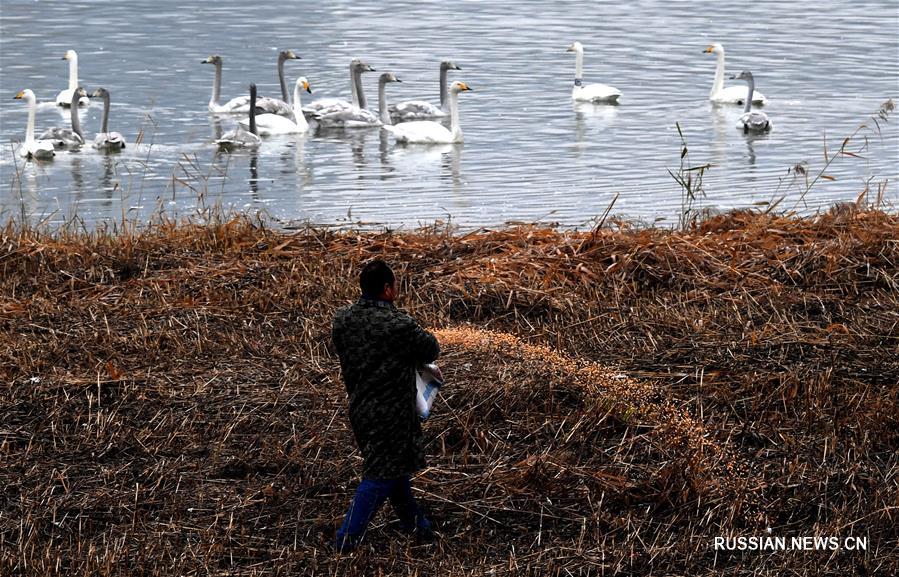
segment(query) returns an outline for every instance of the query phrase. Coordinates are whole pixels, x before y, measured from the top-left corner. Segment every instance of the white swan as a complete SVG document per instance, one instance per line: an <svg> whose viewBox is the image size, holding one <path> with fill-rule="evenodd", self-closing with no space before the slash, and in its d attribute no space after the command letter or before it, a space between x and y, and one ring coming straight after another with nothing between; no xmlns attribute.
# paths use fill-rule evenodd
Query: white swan
<svg viewBox="0 0 899 577"><path fill-rule="evenodd" d="M584 50L583 46L580 42L576 41L567 48L567 52L575 52L576 56L576 70L572 95L573 100L581 102L610 103L617 103L622 93L618 89L608 85L597 83L586 85L582 83L583 67L583 58Z"/></svg>
<svg viewBox="0 0 899 577"><path fill-rule="evenodd" d="M224 104L219 104L221 88L223 59L220 55L212 55L200 62L215 65L215 75L213 85L212 94L208 106L209 111L215 113L244 113L248 111L249 107L249 96L243 96L234 97Z"/></svg>
<svg viewBox="0 0 899 577"><path fill-rule="evenodd" d="M751 71L744 71L737 75L733 75L729 78L744 80L748 83L748 89L744 97L745 104L744 111L739 120L737 127L743 130L744 133L759 133L771 131L771 123L766 113L759 111L751 111L752 100L751 96L754 92L754 79Z"/></svg>
<svg viewBox="0 0 899 577"><path fill-rule="evenodd" d="M68 89L59 92L56 98L56 104L60 106L67 107L71 105L73 92L78 89L79 85L78 78L78 58L77 53L73 50L68 50L62 58L69 61L69 76ZM84 96L79 103L80 106L86 106L90 104L90 99Z"/></svg>
<svg viewBox="0 0 899 577"><path fill-rule="evenodd" d="M255 117L256 129L255 134L262 136L282 134L292 134L309 132L309 125L302 111L301 98L301 90L303 89L310 93L312 92L306 77L301 77L296 80L293 95L293 114L294 120L273 113L264 113ZM241 119L237 123L244 129L250 129L250 120Z"/></svg>
<svg viewBox="0 0 899 577"><path fill-rule="evenodd" d="M94 148L107 151L117 151L126 148L125 139L119 132L108 132L108 121L110 106L110 93L104 88L98 88L91 93L91 97L99 97L103 99L104 105L102 120L101 131L96 134L93 144Z"/></svg>
<svg viewBox="0 0 899 577"><path fill-rule="evenodd" d="M449 104L452 128L448 129L439 122L431 121L417 121L401 123L393 126L386 125L382 128L393 134L397 142L432 144L463 143L463 135L459 125L458 96L460 92L472 90L465 82L456 81L451 84L449 92Z"/></svg>
<svg viewBox="0 0 899 577"><path fill-rule="evenodd" d="M47 140L53 143L55 149L74 148L79 148L85 143L83 133L81 129L78 109L78 101L82 98L87 96L86 92L83 88L79 87L73 92L70 106L71 128L54 127L46 130L39 136L39 140Z"/></svg>
<svg viewBox="0 0 899 577"><path fill-rule="evenodd" d="M250 93L249 98L249 131L238 125L235 129L226 133L220 138L215 141L219 151L230 152L236 149L243 148L256 149L261 144L261 140L257 134L257 129L255 120L256 116L256 84L250 84L249 89Z"/></svg>
<svg viewBox="0 0 899 577"><path fill-rule="evenodd" d="M349 66L352 100L348 101L340 98L327 98L316 100L303 108L304 113L315 116L325 113L332 113L342 110L348 110L354 107L361 108L366 108L366 101L362 87L361 77L363 72L374 71L376 70L360 59L353 59Z"/></svg>
<svg viewBox="0 0 899 577"><path fill-rule="evenodd" d="M270 113L292 118L294 114L293 108L289 102L284 73L284 64L285 60L302 59L291 50L284 50L279 52L277 68L282 99L278 99L267 97L258 97L256 104L257 112L264 113Z"/></svg>
<svg viewBox="0 0 899 577"><path fill-rule="evenodd" d="M448 60L443 60L440 65L440 71L439 82L440 106L438 107L426 101L418 100L406 101L394 104L389 107L390 116L393 122L401 122L446 116L448 112L447 83L447 70L462 70L456 64Z"/></svg>
<svg viewBox="0 0 899 577"><path fill-rule="evenodd" d="M716 55L717 61L714 82L709 94L709 100L713 102L720 103L743 104L746 92L742 87L734 86L724 87L725 57L725 52L723 46L719 43L713 43L704 50L704 53L711 53ZM767 98L759 92L755 91L752 98L752 102L763 105L767 103Z"/></svg>
<svg viewBox="0 0 899 577"><path fill-rule="evenodd" d="M54 147L52 142L48 140L34 140L34 134L36 99L34 93L28 88L17 93L14 99L24 99L28 106L28 116L25 140L19 148L18 152L21 157L30 159L47 160L52 159L55 155Z"/></svg>

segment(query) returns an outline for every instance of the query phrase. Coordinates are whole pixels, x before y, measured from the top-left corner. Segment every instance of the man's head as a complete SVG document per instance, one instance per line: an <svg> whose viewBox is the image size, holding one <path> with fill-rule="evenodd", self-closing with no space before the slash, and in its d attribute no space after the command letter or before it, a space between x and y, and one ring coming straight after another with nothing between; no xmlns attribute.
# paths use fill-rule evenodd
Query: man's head
<svg viewBox="0 0 899 577"><path fill-rule="evenodd" d="M394 274L390 267L382 260L376 259L366 264L360 274L359 281L363 296L367 298L385 300L383 301L393 302L397 295L396 283Z"/></svg>

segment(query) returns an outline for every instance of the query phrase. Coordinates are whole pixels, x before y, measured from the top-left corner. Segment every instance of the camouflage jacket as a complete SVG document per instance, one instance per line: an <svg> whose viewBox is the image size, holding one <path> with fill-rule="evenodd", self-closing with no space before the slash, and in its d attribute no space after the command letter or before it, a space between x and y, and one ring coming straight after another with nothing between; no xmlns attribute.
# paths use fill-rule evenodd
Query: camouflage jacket
<svg viewBox="0 0 899 577"><path fill-rule="evenodd" d="M349 399L349 417L356 440L364 459L363 476L375 479L389 479L410 475L425 466L422 429L415 405L416 390L414 369L418 364L432 362L440 354L436 337L423 329L408 315L386 302L362 298L354 304L338 310L333 321L332 338L340 360L342 374Z"/></svg>

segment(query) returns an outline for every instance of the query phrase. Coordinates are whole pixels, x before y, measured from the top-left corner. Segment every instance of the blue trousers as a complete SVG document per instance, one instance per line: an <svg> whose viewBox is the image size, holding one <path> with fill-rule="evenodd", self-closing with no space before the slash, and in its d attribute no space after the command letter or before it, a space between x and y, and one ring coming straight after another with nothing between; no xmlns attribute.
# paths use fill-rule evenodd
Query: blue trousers
<svg viewBox="0 0 899 577"><path fill-rule="evenodd" d="M409 476L384 480L363 478L356 490L353 500L347 512L341 528L337 531L336 548L340 551L351 551L362 538L371 519L384 502L389 499L404 531L411 532L416 529L430 529L431 524L418 507L412 495Z"/></svg>

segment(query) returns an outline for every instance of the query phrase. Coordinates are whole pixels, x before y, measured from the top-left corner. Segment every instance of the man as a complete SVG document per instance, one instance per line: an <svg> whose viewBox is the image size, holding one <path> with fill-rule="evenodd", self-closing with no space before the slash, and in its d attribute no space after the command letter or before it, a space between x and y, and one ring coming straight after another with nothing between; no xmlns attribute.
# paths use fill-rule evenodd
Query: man
<svg viewBox="0 0 899 577"><path fill-rule="evenodd" d="M425 466L421 424L416 409L415 366L436 360L440 352L436 337L420 327L411 317L397 309L393 304L398 292L395 275L383 260L373 260L364 267L359 278L362 296L356 303L338 310L333 321L332 336L340 361L342 374L349 398L349 415L355 438L363 457L363 476L341 527L337 532L336 547L341 552L352 550L363 537L369 521L385 500L389 499L404 531L415 534L420 542L432 541L434 537L430 522L418 508L411 493L410 476Z"/></svg>

